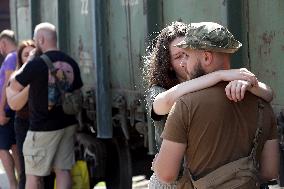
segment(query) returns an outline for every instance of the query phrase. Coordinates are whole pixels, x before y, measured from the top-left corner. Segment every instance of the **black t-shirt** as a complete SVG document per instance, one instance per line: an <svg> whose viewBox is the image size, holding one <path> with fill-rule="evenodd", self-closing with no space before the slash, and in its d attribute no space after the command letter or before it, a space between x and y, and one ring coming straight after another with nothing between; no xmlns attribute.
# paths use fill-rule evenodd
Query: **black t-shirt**
<svg viewBox="0 0 284 189"><path fill-rule="evenodd" d="M21 85L26 86L30 84L29 98L28 98L30 113L30 126L29 130L36 131L51 131L61 129L66 127L77 123L76 117L73 115L67 115L63 113L62 106L57 106L48 111L48 68L44 61L38 56L28 63L20 74L16 76L16 79ZM49 51L45 53L55 65L56 62L63 62L69 64L72 68L71 73L74 77L70 90L71 91L81 88L83 85L81 78L80 71L77 63L70 57L64 53L60 51Z"/></svg>

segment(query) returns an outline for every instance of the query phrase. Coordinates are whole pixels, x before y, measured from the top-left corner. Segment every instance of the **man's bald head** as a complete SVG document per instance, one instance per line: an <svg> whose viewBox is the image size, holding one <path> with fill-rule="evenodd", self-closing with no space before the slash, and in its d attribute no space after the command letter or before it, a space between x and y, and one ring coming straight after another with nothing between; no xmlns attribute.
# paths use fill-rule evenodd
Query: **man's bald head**
<svg viewBox="0 0 284 189"><path fill-rule="evenodd" d="M43 35L50 40L52 40L56 42L57 40L57 35L55 26L53 24L46 22L38 24L35 28L34 34L35 36L39 34L42 34Z"/></svg>
<svg viewBox="0 0 284 189"><path fill-rule="evenodd" d="M50 49L52 49L56 48L57 44L57 35L56 28L53 24L46 22L42 23L41 23L36 26L34 32L34 39L36 43L37 48L42 51L44 52Z"/></svg>

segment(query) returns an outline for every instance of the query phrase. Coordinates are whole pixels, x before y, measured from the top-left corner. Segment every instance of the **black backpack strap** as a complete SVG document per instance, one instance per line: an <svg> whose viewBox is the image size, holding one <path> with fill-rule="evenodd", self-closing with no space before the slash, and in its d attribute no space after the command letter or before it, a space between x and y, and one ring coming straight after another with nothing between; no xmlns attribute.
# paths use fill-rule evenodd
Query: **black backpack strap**
<svg viewBox="0 0 284 189"><path fill-rule="evenodd" d="M45 54L42 54L40 57L45 63L53 76L54 76L55 80L55 83L59 90L60 90L61 94L64 94L65 92L62 87L59 83L58 77L56 75L57 70L54 66L52 62L49 57Z"/></svg>
<svg viewBox="0 0 284 189"><path fill-rule="evenodd" d="M53 76L56 77L56 71L57 71L49 57L45 54L43 54L39 57L42 58L45 63Z"/></svg>

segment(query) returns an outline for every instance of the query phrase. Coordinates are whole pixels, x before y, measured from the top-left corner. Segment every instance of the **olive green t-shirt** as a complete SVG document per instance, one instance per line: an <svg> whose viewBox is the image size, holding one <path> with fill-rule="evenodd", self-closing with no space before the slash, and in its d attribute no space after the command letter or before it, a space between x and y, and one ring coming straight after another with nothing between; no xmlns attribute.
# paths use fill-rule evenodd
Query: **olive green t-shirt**
<svg viewBox="0 0 284 189"><path fill-rule="evenodd" d="M168 116L162 138L175 142L187 144L186 152L186 158L188 162L188 167L191 173L198 178L202 177L219 167L230 162L249 155L251 150L255 133L257 128L258 112L258 97L248 92L245 94L245 98L239 102L230 101L225 95L225 90L226 82L222 82L212 87L185 95L178 100L172 108ZM272 108L268 103L264 102L263 119L263 133L261 137L261 141L259 145L257 158L259 159L260 153L263 147L265 141L277 138L276 123Z"/></svg>

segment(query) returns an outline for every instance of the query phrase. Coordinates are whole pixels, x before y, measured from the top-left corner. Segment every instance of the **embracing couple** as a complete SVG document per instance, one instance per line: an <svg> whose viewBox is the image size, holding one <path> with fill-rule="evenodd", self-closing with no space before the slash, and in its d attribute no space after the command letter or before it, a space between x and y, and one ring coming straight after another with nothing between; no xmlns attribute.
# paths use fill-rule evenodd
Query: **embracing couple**
<svg viewBox="0 0 284 189"><path fill-rule="evenodd" d="M235 39L228 29L216 23L208 22L194 23L187 25L179 22L175 22L161 31L152 50L146 58L145 67L149 90L148 106L150 115L154 122L157 146L159 151L154 160L152 166L154 173L150 180L149 188L194 188L198 189L215 188L221 189L230 188L249 189L260 188L260 184L277 177L279 159L276 123L272 108L269 103L272 99L273 95L270 88L256 79L255 75L245 69L230 70L230 57L241 47L241 43Z"/></svg>

